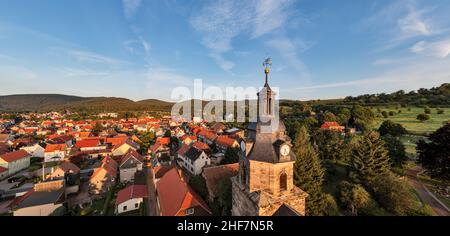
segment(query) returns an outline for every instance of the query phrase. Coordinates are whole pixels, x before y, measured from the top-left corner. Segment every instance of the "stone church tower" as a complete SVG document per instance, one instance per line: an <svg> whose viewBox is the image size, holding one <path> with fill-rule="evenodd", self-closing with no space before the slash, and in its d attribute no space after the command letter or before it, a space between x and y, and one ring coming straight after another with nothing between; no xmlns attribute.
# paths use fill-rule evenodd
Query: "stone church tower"
<svg viewBox="0 0 450 236"><path fill-rule="evenodd" d="M279 109L275 103L275 93L270 87L268 83L268 75L270 71L271 62L268 58L264 64L266 77L264 87L258 94L258 117L257 122L250 123L247 129L247 134L245 139L241 141L241 150L239 154L239 161L240 167L238 175L232 178L232 216L273 216L290 215L294 216L305 215L305 204L308 194L294 185L293 166L295 162L296 156L291 150L291 140L286 134L286 129L284 123L280 121L276 112Z"/></svg>

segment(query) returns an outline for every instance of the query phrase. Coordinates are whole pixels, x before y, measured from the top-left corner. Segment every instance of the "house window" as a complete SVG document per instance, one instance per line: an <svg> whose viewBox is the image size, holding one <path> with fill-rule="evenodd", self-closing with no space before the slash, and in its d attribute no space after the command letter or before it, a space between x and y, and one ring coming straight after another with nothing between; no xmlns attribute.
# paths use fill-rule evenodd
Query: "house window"
<svg viewBox="0 0 450 236"><path fill-rule="evenodd" d="M135 208L139 208L139 203L135 203Z"/></svg>
<svg viewBox="0 0 450 236"><path fill-rule="evenodd" d="M287 189L287 174L283 172L280 176L280 191L286 191Z"/></svg>
<svg viewBox="0 0 450 236"><path fill-rule="evenodd" d="M205 166L209 164L207 163L209 162L205 161Z"/></svg>
<svg viewBox="0 0 450 236"><path fill-rule="evenodd" d="M127 210L127 206L123 206L123 210L126 211Z"/></svg>
<svg viewBox="0 0 450 236"><path fill-rule="evenodd" d="M194 213L194 208L188 208L190 209L186 209L186 215L193 215Z"/></svg>

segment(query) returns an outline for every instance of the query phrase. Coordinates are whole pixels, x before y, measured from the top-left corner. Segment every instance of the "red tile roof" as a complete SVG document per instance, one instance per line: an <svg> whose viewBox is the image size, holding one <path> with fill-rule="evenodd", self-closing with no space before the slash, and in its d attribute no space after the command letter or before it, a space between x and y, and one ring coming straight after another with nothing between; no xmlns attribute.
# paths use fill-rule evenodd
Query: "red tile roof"
<svg viewBox="0 0 450 236"><path fill-rule="evenodd" d="M47 144L46 149L45 147L45 152L64 151L66 150L66 145L64 144Z"/></svg>
<svg viewBox="0 0 450 236"><path fill-rule="evenodd" d="M211 167L204 168L203 172L202 174L205 179L208 189L214 193L211 194L216 194L218 193L218 189L217 189L219 182L226 178L229 178L238 174L239 168L239 163L233 163L235 164L230 164Z"/></svg>
<svg viewBox="0 0 450 236"><path fill-rule="evenodd" d="M7 162L9 163L12 162L28 157L30 157L30 155L24 150L20 150L18 151L11 152L1 155L0 154L0 159L2 159Z"/></svg>
<svg viewBox="0 0 450 236"><path fill-rule="evenodd" d="M132 199L139 198L143 198L148 197L147 188L145 185L131 185L121 190L118 193L116 201L116 205L118 205Z"/></svg>
<svg viewBox="0 0 450 236"><path fill-rule="evenodd" d="M345 127L341 126L336 122L324 122L326 123L322 124L321 129L325 129L336 128L343 130L344 128Z"/></svg>
<svg viewBox="0 0 450 236"><path fill-rule="evenodd" d="M192 188L181 178L177 168L173 168L165 174L157 183L156 185L158 197L160 203L161 211L162 216L174 216L178 215L180 211L194 207L201 207L207 212L211 215L211 211L207 205L204 201L198 194L194 192Z"/></svg>
<svg viewBox="0 0 450 236"><path fill-rule="evenodd" d="M229 137L225 135L222 135L218 137L215 142L219 145L222 146L227 147L231 147L236 141L236 140Z"/></svg>
<svg viewBox="0 0 450 236"><path fill-rule="evenodd" d="M200 150L208 150L211 148L208 145L208 144L198 141L196 142L194 142L192 146L197 149Z"/></svg>
<svg viewBox="0 0 450 236"><path fill-rule="evenodd" d="M96 139L87 139L83 140L80 140L76 142L75 147L78 148L83 148L96 147L100 145L100 141Z"/></svg>
<svg viewBox="0 0 450 236"><path fill-rule="evenodd" d="M158 139L157 137L156 143L159 143L163 145L169 145L170 142L170 138L168 137L159 137Z"/></svg>
<svg viewBox="0 0 450 236"><path fill-rule="evenodd" d="M182 146L177 152L178 155L184 156L187 151L189 150L190 146L185 144L182 145Z"/></svg>

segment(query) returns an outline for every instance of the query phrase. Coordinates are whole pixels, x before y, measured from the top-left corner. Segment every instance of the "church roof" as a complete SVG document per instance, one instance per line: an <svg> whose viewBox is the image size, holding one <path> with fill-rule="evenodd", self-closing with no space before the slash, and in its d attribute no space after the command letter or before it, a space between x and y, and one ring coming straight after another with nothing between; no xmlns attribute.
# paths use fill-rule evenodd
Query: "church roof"
<svg viewBox="0 0 450 236"><path fill-rule="evenodd" d="M249 154L248 155L248 159L251 160L266 162L272 163L276 163L280 162L280 155L279 148L281 144L285 142L289 142L288 137L277 137L276 134L257 133L256 138ZM295 154L292 151L290 154L290 158L288 158L284 161L294 161L296 158Z"/></svg>
<svg viewBox="0 0 450 236"><path fill-rule="evenodd" d="M300 216L302 215L290 207L285 204L282 204L278 209L272 216Z"/></svg>

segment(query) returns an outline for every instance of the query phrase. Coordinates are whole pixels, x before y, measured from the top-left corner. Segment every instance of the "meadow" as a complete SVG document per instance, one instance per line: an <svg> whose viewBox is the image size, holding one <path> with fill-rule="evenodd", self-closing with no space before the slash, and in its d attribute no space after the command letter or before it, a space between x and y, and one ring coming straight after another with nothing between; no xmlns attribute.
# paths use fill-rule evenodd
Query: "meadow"
<svg viewBox="0 0 450 236"><path fill-rule="evenodd" d="M394 122L399 123L409 132L407 133L423 136L427 135L442 127L444 122L450 121L450 108L441 108L445 112L442 114L437 114L437 108L431 108L430 120L422 122L416 119L418 114L424 113L424 108L414 107L406 107L404 108L400 107L396 109L396 107L373 107L372 110L376 116L375 127L378 128L384 120L390 120ZM394 112L394 115L387 118L384 118L381 113L383 111L390 112L390 111ZM401 113L398 112L401 111Z"/></svg>

